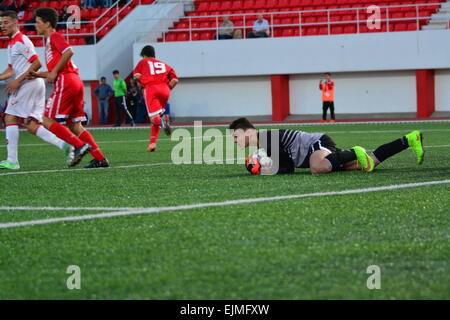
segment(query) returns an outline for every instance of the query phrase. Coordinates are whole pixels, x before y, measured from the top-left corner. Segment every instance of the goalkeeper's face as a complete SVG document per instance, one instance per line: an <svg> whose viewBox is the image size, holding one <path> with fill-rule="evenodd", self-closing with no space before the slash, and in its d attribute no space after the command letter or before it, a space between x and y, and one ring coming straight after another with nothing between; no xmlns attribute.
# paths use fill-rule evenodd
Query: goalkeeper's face
<svg viewBox="0 0 450 320"><path fill-rule="evenodd" d="M256 129L248 129L244 131L243 129L237 129L235 130L231 130L231 135L233 136L234 142L235 143L242 149L244 149L250 146L257 146L258 142L257 140L258 138Z"/></svg>

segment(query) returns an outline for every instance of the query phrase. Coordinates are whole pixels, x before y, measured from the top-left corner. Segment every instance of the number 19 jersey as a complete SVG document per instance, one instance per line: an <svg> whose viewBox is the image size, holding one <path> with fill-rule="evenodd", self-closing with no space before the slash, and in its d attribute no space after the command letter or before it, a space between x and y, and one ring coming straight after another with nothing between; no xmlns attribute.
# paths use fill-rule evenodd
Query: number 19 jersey
<svg viewBox="0 0 450 320"><path fill-rule="evenodd" d="M135 75L139 75L141 76L140 80L142 85L145 87L149 85L156 85L164 83L167 84L173 79L178 79L178 78L174 69L165 63L153 58L147 58L141 60L137 65L133 73Z"/></svg>
<svg viewBox="0 0 450 320"><path fill-rule="evenodd" d="M174 69L166 64L153 58L146 58L141 60L133 71L133 75L140 75L140 81L144 88L144 97L149 117L152 117L156 115L161 114L166 106L170 96L170 89L168 85L169 82L174 79L178 79Z"/></svg>

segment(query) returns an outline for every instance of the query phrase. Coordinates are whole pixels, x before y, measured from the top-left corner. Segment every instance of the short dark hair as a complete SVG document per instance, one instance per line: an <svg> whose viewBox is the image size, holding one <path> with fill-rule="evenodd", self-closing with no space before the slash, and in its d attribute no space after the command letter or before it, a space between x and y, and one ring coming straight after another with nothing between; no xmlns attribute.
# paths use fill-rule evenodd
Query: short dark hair
<svg viewBox="0 0 450 320"><path fill-rule="evenodd" d="M247 118L240 118L235 120L230 124L229 129L233 130L242 129L245 131L245 130L250 129L255 129L255 128Z"/></svg>
<svg viewBox="0 0 450 320"><path fill-rule="evenodd" d="M101 81L106 80L106 77L101 77L100 81L101 79Z"/></svg>
<svg viewBox="0 0 450 320"><path fill-rule="evenodd" d="M331 73L330 72L327 72L323 74L326 75L331 76Z"/></svg>
<svg viewBox="0 0 450 320"><path fill-rule="evenodd" d="M19 20L16 12L11 10L9 10L2 12L0 15L0 17L8 17L14 20Z"/></svg>
<svg viewBox="0 0 450 320"><path fill-rule="evenodd" d="M58 19L58 13L55 9L51 8L37 8L35 12L35 17L38 18L39 16L44 23L49 22L51 26L55 29L57 27Z"/></svg>
<svg viewBox="0 0 450 320"><path fill-rule="evenodd" d="M119 71L117 70L115 70L111 73L114 75L115 74L119 74Z"/></svg>
<svg viewBox="0 0 450 320"><path fill-rule="evenodd" d="M153 46L149 45L146 45L141 51L141 56L144 57L144 56L148 57L155 58L155 50Z"/></svg>

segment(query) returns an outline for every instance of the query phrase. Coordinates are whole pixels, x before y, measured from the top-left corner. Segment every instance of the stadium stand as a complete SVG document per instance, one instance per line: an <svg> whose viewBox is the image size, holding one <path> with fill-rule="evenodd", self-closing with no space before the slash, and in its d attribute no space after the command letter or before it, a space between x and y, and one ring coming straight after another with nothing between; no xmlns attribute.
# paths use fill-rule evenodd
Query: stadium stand
<svg viewBox="0 0 450 320"><path fill-rule="evenodd" d="M114 5L110 8L80 9L81 21L81 29L68 30L68 32L61 30L62 34L66 36L72 45L81 45L92 44L85 41L89 38L94 38L94 34L96 34L97 41L103 37L140 3L143 4L151 4L155 0L143 0L139 1L131 1L130 3L122 5ZM26 1L27 9L24 13L20 22L22 25L33 19L33 11L38 8L45 7L55 8L59 13L65 6L77 5L80 6L81 0L64 0L62 1L51 1L47 2L35 1ZM43 46L43 42L42 37L38 36L35 31L30 31L23 27L21 29L33 42L38 47ZM9 41L6 37L0 37L0 48L6 48Z"/></svg>
<svg viewBox="0 0 450 320"><path fill-rule="evenodd" d="M364 33L371 32L413 31L420 30L428 21L431 15L436 12L443 0L420 0L416 1L398 0L298 0L244 0L224 1L196 0L195 5L195 11L187 12L185 17L176 22L164 38L157 41L165 41L212 40L217 31L217 27L220 22L220 16L228 15L236 28L244 31L244 35L250 31L258 14L263 14L271 25L273 37L310 36L314 35ZM365 10L371 5L381 6L381 25L379 29L369 29L366 19L372 15Z"/></svg>

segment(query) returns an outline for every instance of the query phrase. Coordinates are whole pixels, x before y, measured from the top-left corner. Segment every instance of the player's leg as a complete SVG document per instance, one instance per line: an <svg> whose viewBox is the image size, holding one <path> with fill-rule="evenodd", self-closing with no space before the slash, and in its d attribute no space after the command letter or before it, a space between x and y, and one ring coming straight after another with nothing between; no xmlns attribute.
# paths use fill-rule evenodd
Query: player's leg
<svg viewBox="0 0 450 320"><path fill-rule="evenodd" d="M6 169L17 170L21 168L18 162L18 150L19 134L19 130L18 117L10 114L6 114L4 119L6 127L6 132L7 154L7 160L1 161L0 164L0 169Z"/></svg>
<svg viewBox="0 0 450 320"><path fill-rule="evenodd" d="M73 159L74 151L74 147L59 138L47 129L40 123L35 119L31 119L28 121L27 128L28 132L38 137L44 141L55 146L63 151L64 151L67 163L70 163Z"/></svg>
<svg viewBox="0 0 450 320"><path fill-rule="evenodd" d="M121 125L121 116L122 102L122 98L120 97L115 97L114 101L115 107L115 127L120 127Z"/></svg>
<svg viewBox="0 0 450 320"><path fill-rule="evenodd" d="M323 101L323 108L322 121L320 122L325 122L327 117L327 115L328 105L326 101Z"/></svg>
<svg viewBox="0 0 450 320"><path fill-rule="evenodd" d="M80 80L76 88L74 88L72 100L72 107L69 115L69 119L68 124L71 131L82 141L86 144L90 146L89 152L94 159L84 168L90 168L109 167L109 163L101 151L98 145L93 137L88 130L85 129L81 123L81 122L86 120L83 108L84 104L84 89L83 85Z"/></svg>
<svg viewBox="0 0 450 320"><path fill-rule="evenodd" d="M100 148L93 137L88 130L87 130L82 126L81 121L77 121L69 124L71 131L79 137L83 141L91 147L89 152L93 158L88 165L83 168L91 168L110 167L109 162L103 154L100 149Z"/></svg>
<svg viewBox="0 0 450 320"><path fill-rule="evenodd" d="M166 135L169 136L171 135L170 117L168 110L166 105L166 108L164 112L161 117L162 121L162 126Z"/></svg>
<svg viewBox="0 0 450 320"><path fill-rule="evenodd" d="M380 163L393 156L411 147L416 156L418 164L422 164L423 162L425 152L423 146L423 134L419 131L414 131L404 136L389 143L380 146L374 150L373 155Z"/></svg>
<svg viewBox="0 0 450 320"><path fill-rule="evenodd" d="M58 121L66 120L68 119L73 107L73 102L79 89L79 84L72 79L70 75L59 75L56 83L55 88L46 105L43 120L45 128L67 143L75 147L73 160L69 164L69 166L74 166L78 164L84 156L88 153L90 146L82 141L65 126Z"/></svg>
<svg viewBox="0 0 450 320"><path fill-rule="evenodd" d="M23 99L28 104L29 114L27 121L27 128L28 132L38 137L46 142L54 145L65 152L66 160L69 164L73 159L74 147L56 136L42 125L42 117L45 111L45 84L43 79L36 79L24 85L27 90L21 94L23 95Z"/></svg>
<svg viewBox="0 0 450 320"><path fill-rule="evenodd" d="M156 145L158 137L161 127L162 119L161 121L161 117L158 113L157 115L151 116L150 115L151 128L150 143L148 148L148 152L152 152L156 151Z"/></svg>
<svg viewBox="0 0 450 320"><path fill-rule="evenodd" d="M168 100L170 95L170 90L166 90L164 93L160 95L159 99L162 106L165 106L164 111L161 115L161 125L166 135L169 136L171 135L171 129L169 119L170 108L170 104L168 104Z"/></svg>
<svg viewBox="0 0 450 320"><path fill-rule="evenodd" d="M156 145L159 134L161 127L161 114L163 111L163 106L160 101L165 99L160 99L160 93L158 88L154 88L150 89L146 87L144 91L145 102L147 107L148 115L150 119L151 126L150 135L150 142L149 146L147 150L148 152L152 152L156 151ZM165 104L167 104L168 95L165 100Z"/></svg>
<svg viewBox="0 0 450 320"><path fill-rule="evenodd" d="M334 101L330 101L329 104L331 118L330 122L335 122L335 116Z"/></svg>
<svg viewBox="0 0 450 320"><path fill-rule="evenodd" d="M126 116L130 122L131 126L135 126L135 123L132 115L128 107L127 100L125 96L123 96L122 99L122 105L125 112Z"/></svg>
<svg viewBox="0 0 450 320"><path fill-rule="evenodd" d="M336 145L332 139L327 135L323 135L320 140L316 142L311 146L310 151L311 153L309 161L309 165L312 173L314 174L323 173L327 173L333 171L340 171L345 170L345 165L350 162L356 160L356 156L354 150L343 150L336 148Z"/></svg>

